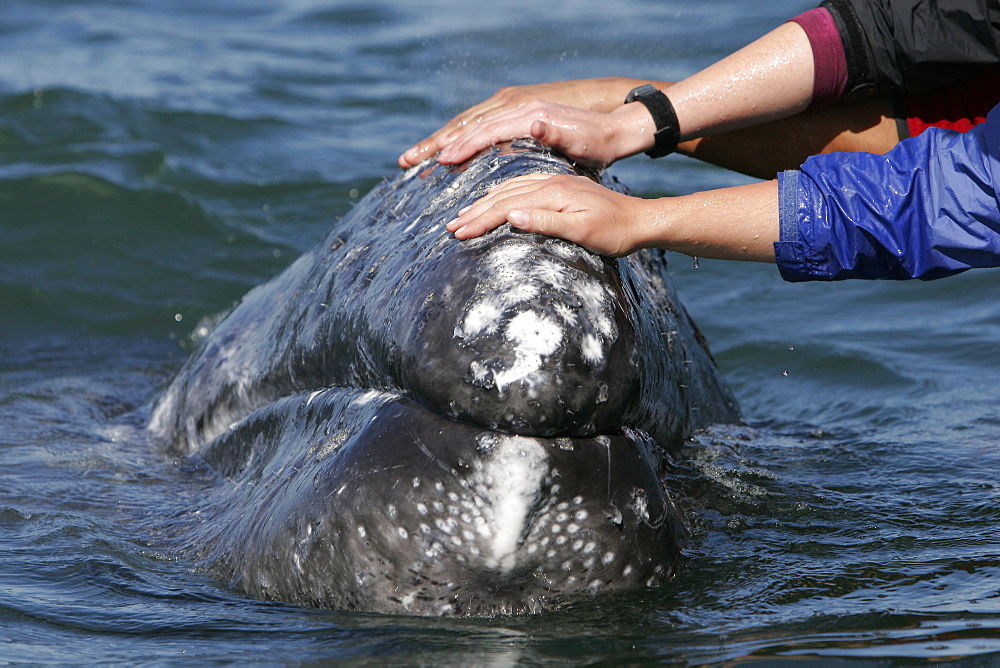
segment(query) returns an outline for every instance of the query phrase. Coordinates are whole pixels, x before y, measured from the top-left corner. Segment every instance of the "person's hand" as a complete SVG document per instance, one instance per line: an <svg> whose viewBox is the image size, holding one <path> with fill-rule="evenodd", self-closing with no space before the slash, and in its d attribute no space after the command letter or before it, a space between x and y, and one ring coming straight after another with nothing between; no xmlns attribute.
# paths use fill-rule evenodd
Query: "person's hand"
<svg viewBox="0 0 1000 668"><path fill-rule="evenodd" d="M519 108L492 115L456 138L440 152L437 160L443 164L460 164L492 145L513 139L531 137L546 146L557 150L576 163L601 169L624 157L632 155L652 146L655 129L651 116L645 106L639 103L621 106L610 113L595 112L542 101L533 101Z"/></svg>
<svg viewBox="0 0 1000 668"><path fill-rule="evenodd" d="M458 217L445 226L459 240L478 236L507 222L521 230L565 238L601 255L621 257L641 248L652 219L649 201L624 195L608 189L584 177L565 175L530 174L508 180L491 189L484 197L461 211Z"/></svg>
<svg viewBox="0 0 1000 668"><path fill-rule="evenodd" d="M457 115L440 129L402 154L398 161L401 168L408 168L444 149L458 137L466 133L469 129L498 114L520 108L531 102L540 100L592 111L608 113L620 106L629 90L647 81L618 77L599 78L505 87L486 100Z"/></svg>

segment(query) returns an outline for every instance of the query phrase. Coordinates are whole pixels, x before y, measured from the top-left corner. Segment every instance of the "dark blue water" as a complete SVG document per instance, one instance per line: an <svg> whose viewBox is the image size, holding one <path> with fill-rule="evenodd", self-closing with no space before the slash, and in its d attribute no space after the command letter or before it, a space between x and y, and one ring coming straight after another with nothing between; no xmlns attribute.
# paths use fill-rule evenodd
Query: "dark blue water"
<svg viewBox="0 0 1000 668"><path fill-rule="evenodd" d="M141 434L141 406L164 385L219 312L290 262L395 166L396 155L461 109L508 83L616 74L678 78L742 45L811 3L785 0L750 7L744 0L531 3L506 0L491 3L287 0L5 0L0 6L0 549L0 661L40 663L262 661L292 663L347 659L375 664L712 663L810 657L834 664L855 659L1000 661L1000 313L997 271L978 271L936 283L784 285L771 267L674 257L674 274L684 302L702 327L751 424L703 434L682 451L672 481L686 502L695 534L688 558L673 581L661 589L589 601L543 617L443 620L337 613L251 600L221 586L172 549L159 528L197 496L203 473L152 448ZM678 157L653 162L637 157L612 169L634 192L651 197L748 182L746 178Z"/></svg>

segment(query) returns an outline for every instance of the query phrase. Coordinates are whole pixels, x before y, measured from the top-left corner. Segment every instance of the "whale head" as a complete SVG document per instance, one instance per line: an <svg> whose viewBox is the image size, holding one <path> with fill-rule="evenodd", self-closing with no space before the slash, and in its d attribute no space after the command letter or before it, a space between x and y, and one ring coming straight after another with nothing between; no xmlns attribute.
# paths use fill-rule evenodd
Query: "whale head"
<svg viewBox="0 0 1000 668"><path fill-rule="evenodd" d="M684 542L683 518L664 483L667 450L701 425L738 419L737 412L703 342L670 287L661 255L647 254L616 260L598 257L571 243L502 227L473 241L455 242L443 224L501 179L528 172L573 173L573 168L558 156L523 146L493 148L461 167L427 163L391 178L370 193L314 247L273 280L252 290L203 341L153 408L150 430L172 448L209 465L219 477L181 534L185 545L213 572L256 596L317 606L392 613L468 615L531 612L555 608L580 596L652 586L669 577Z"/></svg>

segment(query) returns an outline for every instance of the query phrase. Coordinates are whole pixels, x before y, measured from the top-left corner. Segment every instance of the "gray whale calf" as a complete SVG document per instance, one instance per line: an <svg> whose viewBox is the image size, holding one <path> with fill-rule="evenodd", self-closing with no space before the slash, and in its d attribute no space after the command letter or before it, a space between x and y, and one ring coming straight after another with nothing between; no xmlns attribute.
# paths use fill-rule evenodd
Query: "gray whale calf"
<svg viewBox="0 0 1000 668"><path fill-rule="evenodd" d="M209 466L217 476L183 542L213 573L254 596L322 607L390 613L474 615L544 611L589 594L653 586L669 577L685 538L684 524L663 480L666 451L702 425L739 420L734 400L721 380L703 341L669 285L663 255L651 252L611 261L564 241L500 228L478 239L457 243L443 225L503 178L531 172L574 173L568 162L524 142L489 149L461 167L425 162L380 184L333 227L328 236L271 281L249 292L201 344L153 406L149 431L169 447Z"/></svg>

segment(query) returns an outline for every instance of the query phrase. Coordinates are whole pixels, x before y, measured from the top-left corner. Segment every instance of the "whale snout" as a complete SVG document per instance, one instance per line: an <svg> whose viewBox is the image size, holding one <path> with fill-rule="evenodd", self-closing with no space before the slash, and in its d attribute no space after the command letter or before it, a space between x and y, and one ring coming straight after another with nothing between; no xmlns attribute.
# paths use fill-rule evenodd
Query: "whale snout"
<svg viewBox="0 0 1000 668"><path fill-rule="evenodd" d="M484 251L469 251L452 262L448 287L436 291L424 302L411 335L398 337L408 342L410 351L404 368L411 370L401 382L425 403L446 416L503 431L542 436L590 436L618 429L622 416L637 399L640 383L630 305L615 266L575 245L556 239L501 231L494 234Z"/></svg>

